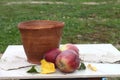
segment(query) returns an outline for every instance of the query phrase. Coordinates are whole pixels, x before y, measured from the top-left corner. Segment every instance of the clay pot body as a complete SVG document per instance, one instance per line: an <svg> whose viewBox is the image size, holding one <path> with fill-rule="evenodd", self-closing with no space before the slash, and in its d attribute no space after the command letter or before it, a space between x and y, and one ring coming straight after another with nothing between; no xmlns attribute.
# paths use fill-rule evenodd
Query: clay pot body
<svg viewBox="0 0 120 80"><path fill-rule="evenodd" d="M62 22L53 21L45 20L34 20L32 21L28 21L19 23L18 26L19 29L21 34L21 38L23 45L27 58L28 62L36 64L40 64L40 60L43 58L44 53L45 53L49 50L56 48L60 47L59 46L62 34L62 30L64 26L64 23Z"/></svg>

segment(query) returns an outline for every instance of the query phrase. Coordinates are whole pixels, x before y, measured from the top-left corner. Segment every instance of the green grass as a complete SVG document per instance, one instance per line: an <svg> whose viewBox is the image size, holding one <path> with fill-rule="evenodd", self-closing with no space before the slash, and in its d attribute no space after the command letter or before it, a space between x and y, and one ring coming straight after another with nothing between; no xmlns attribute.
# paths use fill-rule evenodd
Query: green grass
<svg viewBox="0 0 120 80"><path fill-rule="evenodd" d="M0 0L0 53L3 53L8 45L13 45L22 44L20 38L20 34L18 29L17 26L18 23L23 21L30 20L56 20L65 22L65 26L64 29L61 43L105 43L110 43L114 45L119 44L120 44L120 0ZM27 2L29 1L34 1L59 2L63 2L66 4L58 4L54 3L52 4L48 3L40 4L31 4L27 3L19 4L13 4L9 5L6 3L17 2ZM84 2L91 2L102 3L97 5L91 5L81 4ZM102 4L103 1L106 4Z"/></svg>

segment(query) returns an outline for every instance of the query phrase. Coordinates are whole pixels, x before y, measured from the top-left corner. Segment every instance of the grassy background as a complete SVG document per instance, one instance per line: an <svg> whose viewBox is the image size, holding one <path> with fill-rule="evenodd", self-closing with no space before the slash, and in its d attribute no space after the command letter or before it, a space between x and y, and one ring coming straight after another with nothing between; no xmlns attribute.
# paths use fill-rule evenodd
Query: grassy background
<svg viewBox="0 0 120 80"><path fill-rule="evenodd" d="M3 53L8 45L13 45L13 44L17 45L18 44L22 44L20 38L20 34L17 27L17 24L22 21L31 20L56 20L65 22L65 26L63 34L61 43L81 43L79 44L86 43L110 43L114 45L120 45L120 0L42 0L0 0L0 53ZM39 2L41 2L36 4L34 3L29 3L33 1ZM20 3L23 2L22 4ZM87 1L87 5L86 3Z"/></svg>

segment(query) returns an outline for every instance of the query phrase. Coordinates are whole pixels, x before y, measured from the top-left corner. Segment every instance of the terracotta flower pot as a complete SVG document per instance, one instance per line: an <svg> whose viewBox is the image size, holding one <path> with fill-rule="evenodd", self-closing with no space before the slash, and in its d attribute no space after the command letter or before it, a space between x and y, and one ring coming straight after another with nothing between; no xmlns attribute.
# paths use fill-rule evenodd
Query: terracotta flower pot
<svg viewBox="0 0 120 80"><path fill-rule="evenodd" d="M19 29L21 34L21 38L23 43L23 45L27 58L28 62L36 64L40 64L40 60L43 58L44 52L45 54L48 50L59 47L60 42L62 34L62 30L64 26L64 24L65 23L56 21L44 20L31 20L33 21L28 21L19 23L18 26Z"/></svg>

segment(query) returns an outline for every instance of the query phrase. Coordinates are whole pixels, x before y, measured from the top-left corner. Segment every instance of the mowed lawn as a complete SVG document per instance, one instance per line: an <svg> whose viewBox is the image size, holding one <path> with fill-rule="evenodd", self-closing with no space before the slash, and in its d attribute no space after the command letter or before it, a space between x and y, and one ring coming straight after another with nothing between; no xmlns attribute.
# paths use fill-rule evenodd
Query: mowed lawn
<svg viewBox="0 0 120 80"><path fill-rule="evenodd" d="M120 0L0 0L0 53L3 53L8 45L15 45L22 44L21 42L19 30L18 30L17 26L19 22L30 20L54 20L61 21L65 22L65 25L63 33L61 42L62 44L67 43L81 44L96 43L110 43L116 46L116 45L120 45Z"/></svg>

